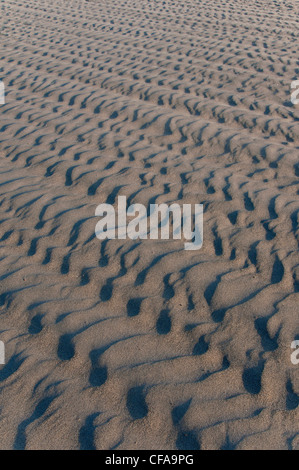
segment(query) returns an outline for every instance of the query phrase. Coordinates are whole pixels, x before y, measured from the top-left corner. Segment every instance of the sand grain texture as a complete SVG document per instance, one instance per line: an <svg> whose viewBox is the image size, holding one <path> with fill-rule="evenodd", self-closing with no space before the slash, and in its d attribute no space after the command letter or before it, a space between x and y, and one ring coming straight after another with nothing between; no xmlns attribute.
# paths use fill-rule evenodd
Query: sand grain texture
<svg viewBox="0 0 299 470"><path fill-rule="evenodd" d="M299 263L298 246L299 107L291 104L291 82L299 77L298 44L298 1L215 1L78 0L1 1L0 76L6 86L6 104L0 106L0 339L6 344L7 364L0 367L0 445L1 449L299 449L299 369L290 362L291 342L298 338ZM205 239L202 251L184 252L182 241L98 241L94 235L96 206L103 202L114 204L118 195L127 196L129 203L204 203L205 213Z"/></svg>

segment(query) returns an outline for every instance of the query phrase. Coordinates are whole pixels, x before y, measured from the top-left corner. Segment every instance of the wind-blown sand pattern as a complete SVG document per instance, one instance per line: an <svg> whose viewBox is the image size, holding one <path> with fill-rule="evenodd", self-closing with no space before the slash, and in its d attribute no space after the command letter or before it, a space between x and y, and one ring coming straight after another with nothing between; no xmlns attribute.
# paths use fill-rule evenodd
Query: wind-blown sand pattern
<svg viewBox="0 0 299 470"><path fill-rule="evenodd" d="M6 86L6 104L0 107L0 270L0 339L5 343L7 363L0 367L0 448L5 449L299 449L299 369L291 361L291 342L298 338L299 269L298 243L299 107L291 104L291 82L299 77L298 44L298 5L297 1L215 0L200 1L92 0L5 0L1 2L0 75ZM112 240L101 242L95 238L95 207L102 202L114 204L120 194L127 197L129 203L204 203L204 245L200 251L185 251L181 240Z"/></svg>

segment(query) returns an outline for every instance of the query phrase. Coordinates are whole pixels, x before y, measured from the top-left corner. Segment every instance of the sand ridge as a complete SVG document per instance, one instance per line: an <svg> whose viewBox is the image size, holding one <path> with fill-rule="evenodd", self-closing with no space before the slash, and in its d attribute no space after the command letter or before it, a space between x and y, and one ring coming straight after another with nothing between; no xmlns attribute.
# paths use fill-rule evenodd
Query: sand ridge
<svg viewBox="0 0 299 470"><path fill-rule="evenodd" d="M94 0L14 1L1 2L0 77L5 83L6 104L0 106L0 340L5 343L8 363L0 368L0 447L19 449L222 449L299 449L298 405L299 399L298 367L291 364L291 344L298 336L299 263L298 246L299 107L291 104L291 82L299 77L298 54L298 6L295 0L268 2L264 0L198 1ZM118 196L126 196L128 203L204 204L204 247L198 252L184 251L181 241L96 240L95 235L95 209L99 203L116 204Z"/></svg>

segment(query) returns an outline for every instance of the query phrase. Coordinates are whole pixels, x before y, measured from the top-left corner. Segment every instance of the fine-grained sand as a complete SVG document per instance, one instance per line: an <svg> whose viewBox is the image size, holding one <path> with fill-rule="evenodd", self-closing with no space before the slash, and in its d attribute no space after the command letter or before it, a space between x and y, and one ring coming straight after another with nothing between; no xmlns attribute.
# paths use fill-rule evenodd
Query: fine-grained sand
<svg viewBox="0 0 299 470"><path fill-rule="evenodd" d="M298 246L299 106L291 103L291 82L299 78L298 45L298 2L294 0L203 0L88 0L2 0L0 7L0 76L6 88L6 104L0 106L0 339L6 347L6 365L0 366L0 449L299 449L299 366L291 363L291 343L299 337L299 265ZM131 203L204 204L204 245L200 251L185 251L180 240L111 240L102 242L95 238L95 207L101 203L115 204L121 194Z"/></svg>

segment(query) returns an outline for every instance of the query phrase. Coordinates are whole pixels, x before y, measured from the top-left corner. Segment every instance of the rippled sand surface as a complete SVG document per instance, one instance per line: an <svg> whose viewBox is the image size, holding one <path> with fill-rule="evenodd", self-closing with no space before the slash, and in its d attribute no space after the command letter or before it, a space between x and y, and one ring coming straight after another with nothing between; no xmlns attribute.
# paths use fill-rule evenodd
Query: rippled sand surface
<svg viewBox="0 0 299 470"><path fill-rule="evenodd" d="M298 243L299 199L299 105L291 104L291 82L299 78L298 45L298 2L255 0L160 1L132 0L22 0L1 1L0 76L6 88L6 104L0 106L0 340L6 344L6 365L0 367L0 448L5 449L299 449L299 366L291 364L291 342L298 339L299 269ZM95 207L101 203L116 204L118 196L126 196L130 203L204 204L204 245L200 251L185 251L181 240L99 240L95 238Z"/></svg>

